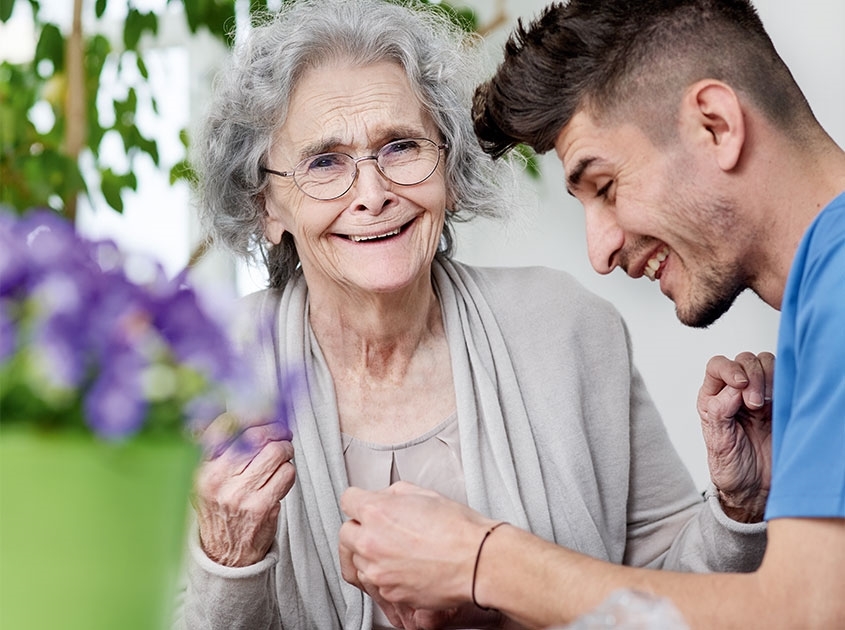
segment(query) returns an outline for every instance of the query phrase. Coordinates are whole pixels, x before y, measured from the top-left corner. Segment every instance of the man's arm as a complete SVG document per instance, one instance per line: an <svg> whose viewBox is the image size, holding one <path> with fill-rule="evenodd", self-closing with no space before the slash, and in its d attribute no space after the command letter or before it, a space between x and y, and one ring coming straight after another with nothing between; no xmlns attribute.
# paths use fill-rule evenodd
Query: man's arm
<svg viewBox="0 0 845 630"><path fill-rule="evenodd" d="M479 562L475 585L476 600L482 606L495 608L528 627L541 627L568 622L592 609L618 588L634 588L670 598L694 628L764 627L779 628L845 627L845 519L778 519L769 523L769 544L759 571L746 574L691 574L619 566L573 552L511 526L498 527L485 543ZM422 609L452 608L472 601L473 570L479 544L493 521L464 506L407 484L399 484L377 494L351 487L342 497L342 508L352 519L341 527L340 546L344 577L353 584L375 585L384 599Z"/></svg>
<svg viewBox="0 0 845 630"><path fill-rule="evenodd" d="M769 523L769 544L760 570L749 574L691 574L631 568L603 562L554 545L513 527L501 527L485 544L476 581L476 597L481 605L494 607L529 627L541 627L569 621L587 612L617 588L632 588L670 598L693 628L765 627L770 628L833 628L845 625L845 519L778 519Z"/></svg>

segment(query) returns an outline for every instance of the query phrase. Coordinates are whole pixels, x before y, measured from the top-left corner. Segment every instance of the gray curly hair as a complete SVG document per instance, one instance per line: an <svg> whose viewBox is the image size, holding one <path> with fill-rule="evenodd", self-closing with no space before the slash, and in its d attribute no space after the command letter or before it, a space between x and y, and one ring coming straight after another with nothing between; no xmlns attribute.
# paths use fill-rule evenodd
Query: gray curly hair
<svg viewBox="0 0 845 630"><path fill-rule="evenodd" d="M262 171L275 134L284 123L290 98L304 70L338 58L365 65L386 60L400 64L406 72L413 90L449 146L445 162L447 192L452 205L447 215L438 256L451 256L454 248L453 223L481 216L500 217L509 203L508 182L513 182L511 164L493 161L482 152L473 131L470 110L472 91L477 83L475 75L483 70L479 35L465 33L444 14L416 3L379 0L298 0L286 4L279 13L269 16L237 44L230 63L216 78L208 111L192 149L201 219L209 240L248 260L261 253L268 268L270 286L283 287L292 276L300 262L292 236L285 232L281 242L265 252L264 221L264 196L270 177Z"/></svg>

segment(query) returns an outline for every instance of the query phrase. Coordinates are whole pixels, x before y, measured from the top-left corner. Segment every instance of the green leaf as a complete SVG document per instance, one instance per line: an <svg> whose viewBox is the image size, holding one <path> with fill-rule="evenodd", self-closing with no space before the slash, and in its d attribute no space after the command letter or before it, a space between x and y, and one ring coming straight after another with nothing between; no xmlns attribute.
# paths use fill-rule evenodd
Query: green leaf
<svg viewBox="0 0 845 630"><path fill-rule="evenodd" d="M33 148L17 157L13 166L15 173L17 202L31 206L45 206L56 207L53 197L59 197L63 207L84 188L77 163L55 147L43 146L36 153Z"/></svg>
<svg viewBox="0 0 845 630"><path fill-rule="evenodd" d="M265 15L269 12L267 0L251 0L249 8L249 14L251 18L255 17L259 18Z"/></svg>
<svg viewBox="0 0 845 630"><path fill-rule="evenodd" d="M106 58L111 51L111 46L109 41L104 35L95 35L86 42L86 65L97 70L96 75L99 76L99 72L102 68Z"/></svg>
<svg viewBox="0 0 845 630"><path fill-rule="evenodd" d="M149 72L147 67L141 55L139 53L136 57L136 62L139 72L144 79L147 80L149 79Z"/></svg>
<svg viewBox="0 0 845 630"><path fill-rule="evenodd" d="M11 16L14 6L14 0L0 0L0 21L6 23Z"/></svg>
<svg viewBox="0 0 845 630"><path fill-rule="evenodd" d="M63 196L67 199L71 197L75 197L81 192L87 194L87 186L81 172L79 165L76 161L70 159L66 159L64 165L64 184L65 192Z"/></svg>
<svg viewBox="0 0 845 630"><path fill-rule="evenodd" d="M134 109L128 110L125 102L121 103L116 101L115 106L117 119L113 129L119 134L122 139L126 153L131 156L139 151L148 154L155 164L159 165L159 154L157 144L154 140L149 139L145 137L134 123Z"/></svg>
<svg viewBox="0 0 845 630"><path fill-rule="evenodd" d="M169 176L170 184L172 185L179 181L193 182L195 179L195 174L188 161L186 160L182 160L177 163L171 168Z"/></svg>
<svg viewBox="0 0 845 630"><path fill-rule="evenodd" d="M54 24L48 23L43 26L36 48L34 61L36 65L40 61L45 59L51 61L54 67L54 74L63 70L64 66L64 54L65 44L64 39L58 27Z"/></svg>
<svg viewBox="0 0 845 630"><path fill-rule="evenodd" d="M514 147L513 152L506 156L510 159L515 159L522 163L527 174L533 179L539 179L541 175L537 155L528 145L523 144L519 144Z"/></svg>
<svg viewBox="0 0 845 630"><path fill-rule="evenodd" d="M202 22L203 15L204 17L207 0L184 0L184 7L186 19L191 33L196 33Z"/></svg>
<svg viewBox="0 0 845 630"><path fill-rule="evenodd" d="M98 19L102 17L105 11L107 3L107 0L96 0L95 7L95 14Z"/></svg>
<svg viewBox="0 0 845 630"><path fill-rule="evenodd" d="M103 195L107 203L115 210L119 213L122 213L124 208L121 193L122 184L120 176L116 175L111 169L106 169L101 172L101 187Z"/></svg>
<svg viewBox="0 0 845 630"><path fill-rule="evenodd" d="M123 39L126 50L136 50L138 42L140 39L142 26L140 18L140 12L133 8L129 8L124 24Z"/></svg>
<svg viewBox="0 0 845 630"><path fill-rule="evenodd" d="M137 50L138 45L143 34L148 31L153 35L157 34L158 28L158 17L152 12L142 14L136 8L130 8L125 21L123 36L125 48L128 50Z"/></svg>
<svg viewBox="0 0 845 630"><path fill-rule="evenodd" d="M137 92L135 88L131 87L128 92L126 103L129 111L133 113L133 116L137 111L137 105L138 103Z"/></svg>
<svg viewBox="0 0 845 630"><path fill-rule="evenodd" d="M100 123L100 112L97 105L97 95L100 88L100 79L104 65L111 51L111 46L107 38L101 35L95 35L86 41L85 52L85 84L87 97L86 102L87 126L87 144L96 158L99 153L99 147L105 131Z"/></svg>
<svg viewBox="0 0 845 630"><path fill-rule="evenodd" d="M205 17L205 24L211 33L223 41L230 48L234 42L235 18L235 1L227 0L223 2L212 1L208 3L208 8Z"/></svg>
<svg viewBox="0 0 845 630"><path fill-rule="evenodd" d="M128 188L134 191L138 190L137 189L137 178L134 172L130 171L126 173L118 176L118 180L123 188Z"/></svg>
<svg viewBox="0 0 845 630"><path fill-rule="evenodd" d="M99 123L98 117L99 111L95 105L89 105L88 110L87 146L91 150L95 157L99 155L99 148L106 131Z"/></svg>
<svg viewBox="0 0 845 630"><path fill-rule="evenodd" d="M477 17L475 13L472 9L464 8L456 8L445 2L435 2L428 0L424 0L423 4L427 7L434 11L442 13L463 30L470 33L477 31L478 27Z"/></svg>
<svg viewBox="0 0 845 630"><path fill-rule="evenodd" d="M140 134L136 126L133 135L133 145L138 149L148 154L151 158L157 167L159 164L159 154L157 144L154 140L149 139Z"/></svg>

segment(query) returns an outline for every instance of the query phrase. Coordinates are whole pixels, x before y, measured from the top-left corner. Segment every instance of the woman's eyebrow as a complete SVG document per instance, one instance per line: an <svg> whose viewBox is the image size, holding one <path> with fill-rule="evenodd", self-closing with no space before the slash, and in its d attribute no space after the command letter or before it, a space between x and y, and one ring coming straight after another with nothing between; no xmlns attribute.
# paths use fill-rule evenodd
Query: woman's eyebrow
<svg viewBox="0 0 845 630"><path fill-rule="evenodd" d="M376 146L370 148L375 151L379 149L387 143L397 139L410 138L427 137L427 132L420 127L398 126L381 129L374 137L377 139L373 142ZM297 153L300 160L316 155L331 152L335 152L339 146L348 146L346 142L337 136L325 137L309 143L303 146Z"/></svg>
<svg viewBox="0 0 845 630"><path fill-rule="evenodd" d="M298 156L300 160L316 155L334 151L334 148L342 144L342 141L337 137L329 137L320 139L303 146L298 152Z"/></svg>

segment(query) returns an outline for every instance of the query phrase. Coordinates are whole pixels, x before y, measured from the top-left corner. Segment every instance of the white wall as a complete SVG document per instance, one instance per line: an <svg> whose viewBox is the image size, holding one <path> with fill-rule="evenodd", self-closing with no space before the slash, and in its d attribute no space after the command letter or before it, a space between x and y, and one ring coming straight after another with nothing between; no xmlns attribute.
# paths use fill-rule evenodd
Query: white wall
<svg viewBox="0 0 845 630"><path fill-rule="evenodd" d="M695 406L695 400L707 360L716 353L732 357L742 351L775 351L778 314L749 292L742 295L731 311L707 330L688 329L675 319L673 304L660 293L658 286L645 279L633 281L620 270L601 277L592 270L587 257L582 206L565 192L563 171L553 152L541 158L542 181L529 185L536 191L537 209L505 226L488 222L478 222L459 227L458 258L469 262L488 265L543 265L568 270L590 289L613 302L624 316L631 331L636 362L665 421L674 444L688 464L697 484L704 489L709 477ZM845 146L845 4L842 0L811 0L799 5L792 0L757 0L758 11L775 44L805 92L820 122L841 146ZM501 41L519 16L531 19L548 3L543 0L506 0L509 24L490 36L491 41ZM476 8L483 22L493 16L493 2L467 3Z"/></svg>

